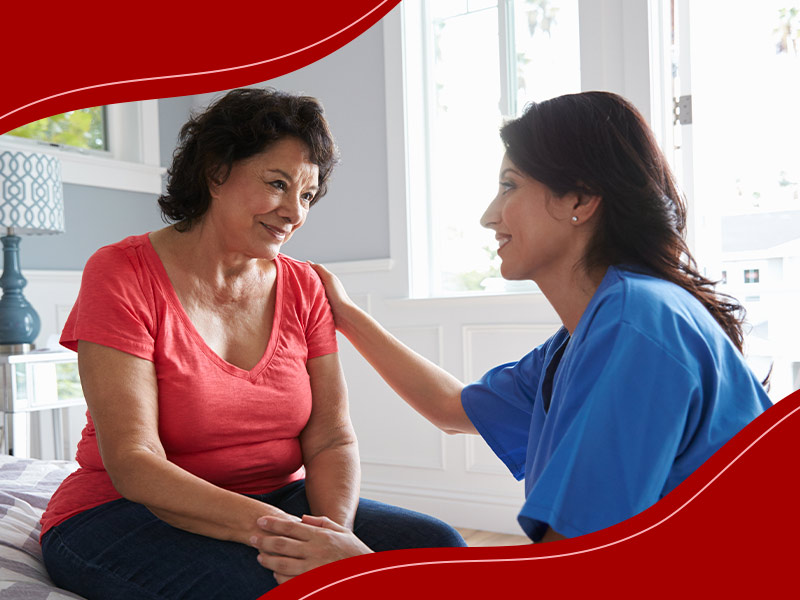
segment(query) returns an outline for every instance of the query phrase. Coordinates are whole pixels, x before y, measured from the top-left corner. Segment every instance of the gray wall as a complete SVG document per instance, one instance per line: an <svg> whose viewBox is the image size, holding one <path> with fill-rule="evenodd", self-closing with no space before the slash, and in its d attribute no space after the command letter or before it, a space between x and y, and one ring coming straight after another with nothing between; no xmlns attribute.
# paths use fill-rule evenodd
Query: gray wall
<svg viewBox="0 0 800 600"><path fill-rule="evenodd" d="M65 233L57 235L35 236L24 236L20 245L20 262L23 269L81 270L91 254L101 246L118 241L130 235L142 233L163 227L157 208L155 195L93 187L64 184L65 219Z"/></svg>
<svg viewBox="0 0 800 600"><path fill-rule="evenodd" d="M20 246L20 261L23 269L81 270L91 254L101 246L118 241L128 236L154 230L164 226L158 210L156 195L95 187L64 184L65 233L51 236L24 236ZM192 96L159 100L160 148L162 166L168 166L180 126L185 121L193 101Z"/></svg>
<svg viewBox="0 0 800 600"><path fill-rule="evenodd" d="M361 260L389 257L389 225L384 74L383 29L380 22L347 45L308 67L262 84L288 91L311 95L321 100L340 152L340 162L332 176L327 195L312 208L306 223L285 247L285 253L298 259L325 262ZM203 106L220 94L209 94L196 97L197 104Z"/></svg>

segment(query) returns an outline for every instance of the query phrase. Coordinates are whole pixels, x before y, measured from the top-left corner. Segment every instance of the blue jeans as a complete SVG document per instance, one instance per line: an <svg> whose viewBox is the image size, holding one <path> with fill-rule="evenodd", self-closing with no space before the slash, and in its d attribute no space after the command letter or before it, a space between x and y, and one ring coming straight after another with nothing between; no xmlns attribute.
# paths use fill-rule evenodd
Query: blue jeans
<svg viewBox="0 0 800 600"><path fill-rule="evenodd" d="M46 568L56 585L90 599L115 600L169 600L256 599L277 585L272 573L257 562L255 549L243 544L218 540L172 527L156 517L143 505L120 499L88 510L70 518L47 532L42 541L42 550ZM360 499L354 525L354 533L374 551L412 548L465 546L464 540L452 527L433 517L366 499ZM310 513L303 481L298 481L270 493L253 497L296 516Z"/></svg>

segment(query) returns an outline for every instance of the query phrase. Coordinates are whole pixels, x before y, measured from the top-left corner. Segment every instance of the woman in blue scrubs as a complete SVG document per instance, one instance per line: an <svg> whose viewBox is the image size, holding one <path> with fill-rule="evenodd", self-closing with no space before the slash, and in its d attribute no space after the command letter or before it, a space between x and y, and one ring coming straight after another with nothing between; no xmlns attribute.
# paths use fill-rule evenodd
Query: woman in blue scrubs
<svg viewBox="0 0 800 600"><path fill-rule="evenodd" d="M497 366L471 385L463 383L403 345L349 299L338 280L322 267L314 266L324 282L338 328L402 398L445 432L480 434L518 479L524 477L526 498L518 517L522 528L534 542L579 536L616 524L646 509L675 487L754 418L771 405L763 387L743 360L741 306L732 298L715 293L714 284L699 273L685 243L686 209L667 163L644 119L628 101L611 93L591 92L564 96L528 106L524 114L500 129L506 152L500 168L498 192L480 223L496 232L502 275L510 280L533 279L556 311L564 325L547 341L516 362ZM307 536L316 523L278 525L270 531L296 540ZM304 560L304 543L298 542L291 550L299 564Z"/></svg>

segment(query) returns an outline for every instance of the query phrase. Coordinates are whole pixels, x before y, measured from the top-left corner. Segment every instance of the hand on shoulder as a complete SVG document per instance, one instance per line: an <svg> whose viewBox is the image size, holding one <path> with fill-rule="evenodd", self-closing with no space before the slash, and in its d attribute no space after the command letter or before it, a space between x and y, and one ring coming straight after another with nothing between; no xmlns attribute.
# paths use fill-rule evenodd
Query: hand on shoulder
<svg viewBox="0 0 800 600"><path fill-rule="evenodd" d="M308 261L308 263L317 274L324 286L327 298L332 310L337 329L343 329L344 313L348 308L356 307L348 295L340 280L324 266Z"/></svg>

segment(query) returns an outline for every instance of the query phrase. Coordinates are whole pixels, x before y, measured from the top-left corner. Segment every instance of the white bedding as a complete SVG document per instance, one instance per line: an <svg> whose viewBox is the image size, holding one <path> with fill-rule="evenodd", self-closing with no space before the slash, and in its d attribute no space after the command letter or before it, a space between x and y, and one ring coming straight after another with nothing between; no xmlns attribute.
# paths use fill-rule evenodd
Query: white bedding
<svg viewBox="0 0 800 600"><path fill-rule="evenodd" d="M39 521L50 497L62 480L78 466L74 461L48 461L16 458L12 456L0 455L0 597L4 600L60 600L81 598L75 594L56 588L49 578L42 561L41 550L38 540L41 528Z"/></svg>

